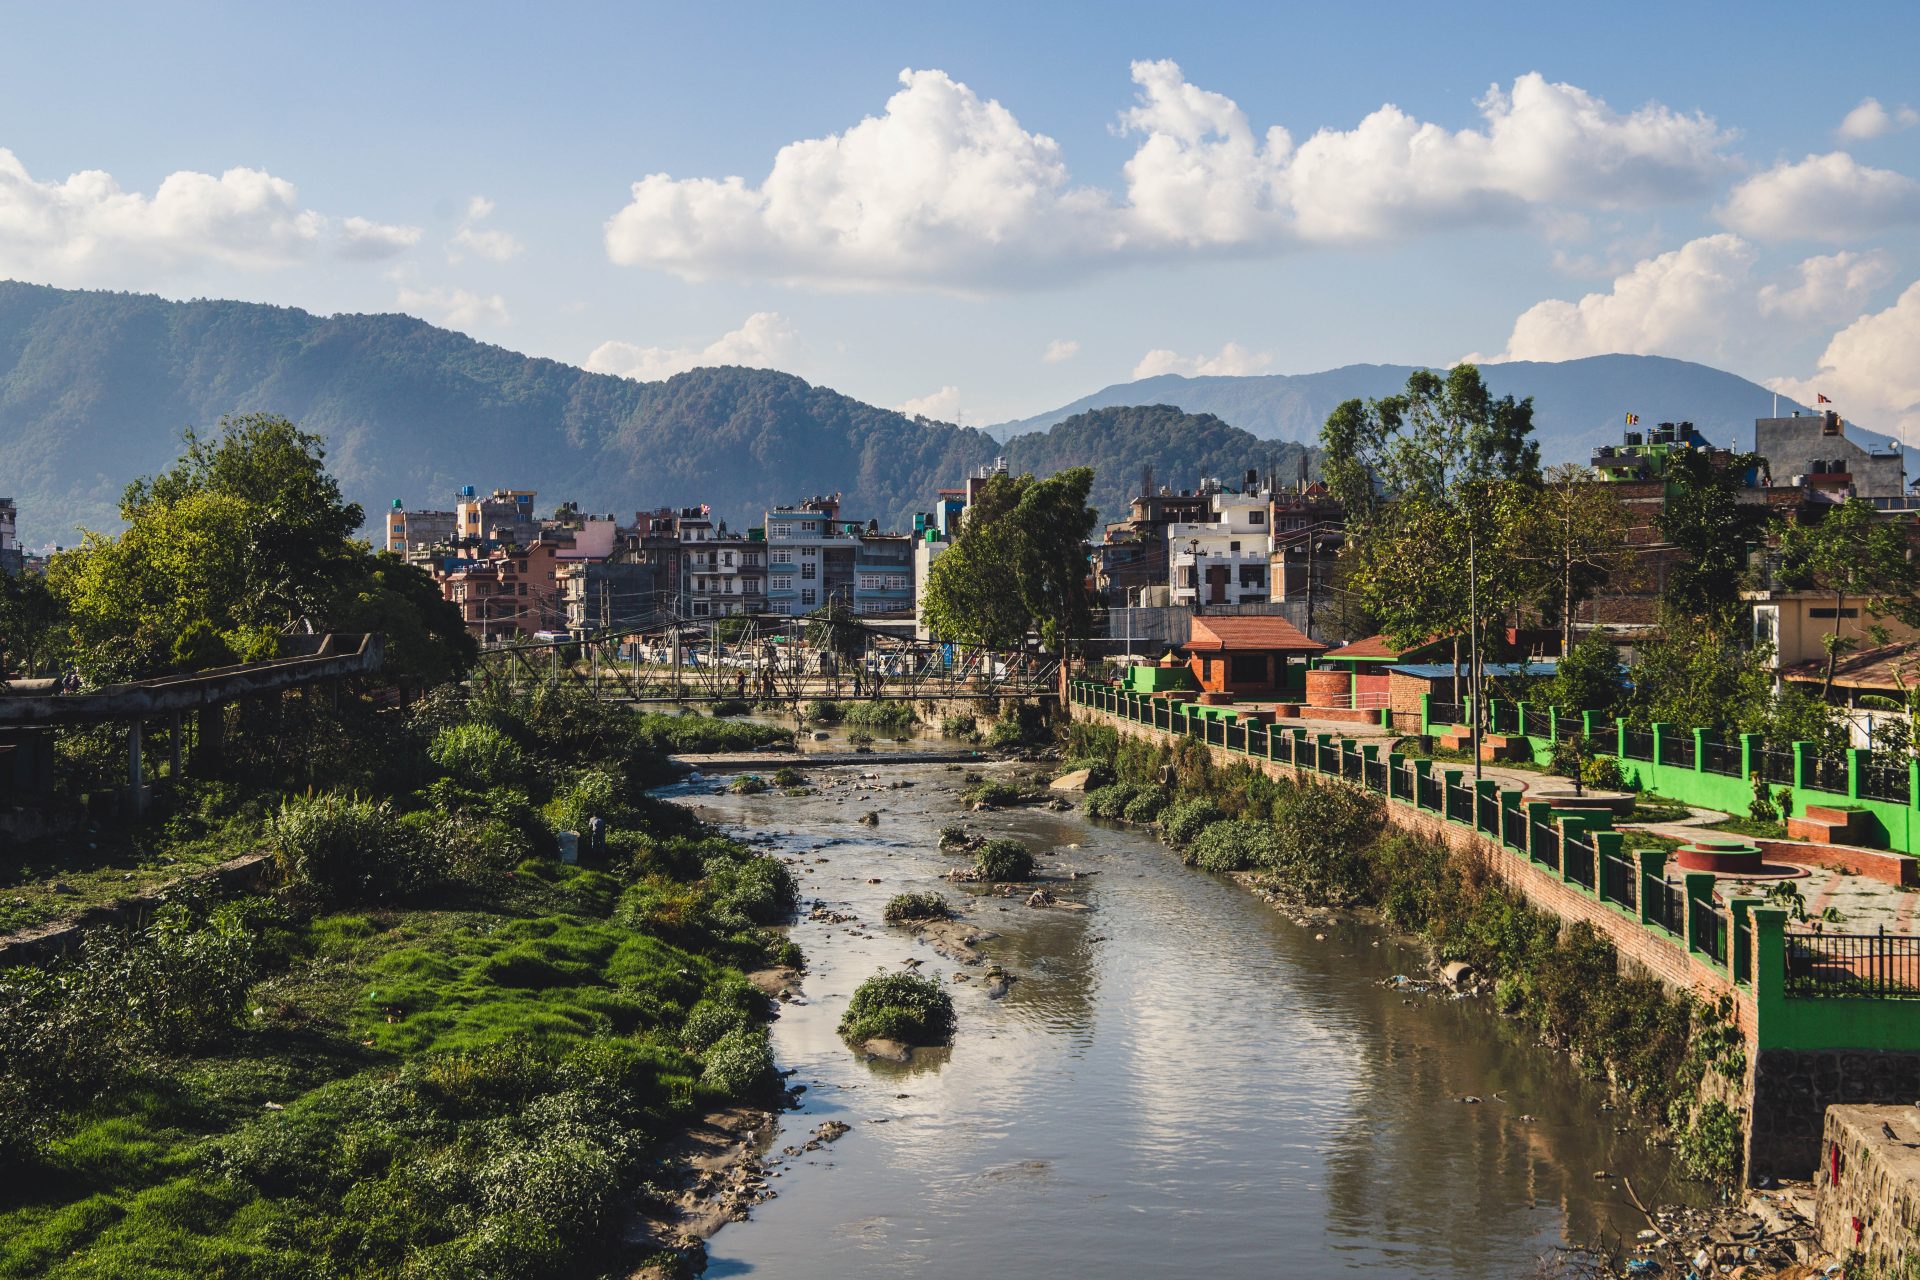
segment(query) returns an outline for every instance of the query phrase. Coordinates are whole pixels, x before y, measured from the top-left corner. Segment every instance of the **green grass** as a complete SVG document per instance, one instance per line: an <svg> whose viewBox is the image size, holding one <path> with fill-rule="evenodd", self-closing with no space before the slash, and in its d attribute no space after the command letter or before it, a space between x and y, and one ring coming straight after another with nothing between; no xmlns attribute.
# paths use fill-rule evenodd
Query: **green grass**
<svg viewBox="0 0 1920 1280"><path fill-rule="evenodd" d="M1708 825L1710 829L1759 839L1786 839L1786 824L1779 820L1758 822L1747 816L1734 816Z"/></svg>

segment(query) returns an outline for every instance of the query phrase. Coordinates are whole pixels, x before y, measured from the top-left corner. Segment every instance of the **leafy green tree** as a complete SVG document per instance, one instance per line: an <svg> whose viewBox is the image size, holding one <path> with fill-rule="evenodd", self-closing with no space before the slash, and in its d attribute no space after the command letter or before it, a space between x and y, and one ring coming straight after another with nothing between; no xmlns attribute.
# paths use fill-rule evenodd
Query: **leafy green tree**
<svg viewBox="0 0 1920 1280"><path fill-rule="evenodd" d="M66 618L61 602L49 587L45 578L38 574L0 574L0 680L10 668L24 675L33 675L57 656L64 643Z"/></svg>
<svg viewBox="0 0 1920 1280"><path fill-rule="evenodd" d="M850 658L858 655L864 647L867 634L850 607L842 599L832 598L824 605L806 616L805 637L808 644L831 652L841 658Z"/></svg>
<svg viewBox="0 0 1920 1280"><path fill-rule="evenodd" d="M1526 545L1519 554L1536 566L1543 589L1542 612L1559 617L1564 655L1574 650L1573 625L1576 608L1612 577L1632 564L1633 553L1627 542L1631 519L1610 485L1593 479L1590 469L1576 464L1562 464L1547 471L1537 491L1521 539Z"/></svg>
<svg viewBox="0 0 1920 1280"><path fill-rule="evenodd" d="M1822 591L1834 599L1833 622L1825 641L1827 660L1821 695L1829 698L1838 658L1854 644L1841 635L1843 612L1849 597L1857 600L1873 617L1890 617L1910 626L1920 625L1920 601L1915 594L1920 585L1920 569L1909 559L1905 527L1876 520L1871 503L1855 497L1823 513L1816 522L1794 524L1785 530L1780 543L1783 565L1779 579L1788 589Z"/></svg>
<svg viewBox="0 0 1920 1280"><path fill-rule="evenodd" d="M1539 685L1535 696L1564 711L1590 710L1610 715L1621 701L1624 689L1621 666L1615 646L1602 634L1591 631L1561 657L1553 677Z"/></svg>
<svg viewBox="0 0 1920 1280"><path fill-rule="evenodd" d="M1455 492L1462 483L1507 480L1536 481L1539 474L1539 446L1532 438L1533 400L1491 396L1476 365L1462 363L1443 373L1416 369L1401 394L1363 403L1356 399L1338 405L1322 428L1323 468L1330 490L1362 521L1384 501L1417 494L1434 497Z"/></svg>
<svg viewBox="0 0 1920 1280"><path fill-rule="evenodd" d="M385 640L381 678L416 690L461 678L478 656L478 644L465 626L457 608L445 600L430 574L391 553L382 552L363 558L360 574L349 582L330 618L332 629L348 632L380 632Z"/></svg>
<svg viewBox="0 0 1920 1280"><path fill-rule="evenodd" d="M1643 728L1657 722L1688 728L1705 727L1729 734L1758 733L1779 744L1800 739L1831 745L1837 732L1830 707L1791 690L1775 699L1769 648L1745 646L1738 622L1730 610L1720 617L1699 617L1668 612L1655 638L1637 646L1632 689L1625 713L1631 722Z"/></svg>
<svg viewBox="0 0 1920 1280"><path fill-rule="evenodd" d="M1037 628L1045 645L1057 651L1072 637L1086 634L1092 616L1085 545L1097 515L1086 503L1093 479L1091 468L1075 467L1039 481L1031 475L996 475L981 486L954 542L932 565L923 608L927 627L938 638L991 648L1013 648L1023 643L1029 630Z"/></svg>
<svg viewBox="0 0 1920 1280"><path fill-rule="evenodd" d="M1754 453L1736 455L1727 465L1716 465L1705 451L1689 450L1668 455L1666 500L1655 522L1661 536L1684 556L1670 567L1662 601L1667 609L1715 621L1727 620L1748 581L1748 552L1762 537L1771 517L1766 505L1741 501L1745 472L1766 462Z"/></svg>

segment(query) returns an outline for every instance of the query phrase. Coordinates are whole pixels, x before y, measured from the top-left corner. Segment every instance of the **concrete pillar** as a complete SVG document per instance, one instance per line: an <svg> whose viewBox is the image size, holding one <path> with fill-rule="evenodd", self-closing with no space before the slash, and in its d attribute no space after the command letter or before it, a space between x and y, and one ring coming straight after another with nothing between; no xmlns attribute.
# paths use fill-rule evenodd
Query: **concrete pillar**
<svg viewBox="0 0 1920 1280"><path fill-rule="evenodd" d="M1779 1017L1784 999L1785 955L1784 930L1787 918L1786 910L1776 907L1758 906L1751 909L1754 931L1754 952L1752 960L1752 988L1755 1010L1754 1040L1758 1049L1775 1046L1780 1040Z"/></svg>
<svg viewBox="0 0 1920 1280"><path fill-rule="evenodd" d="M1653 924L1648 906L1649 895L1646 891L1649 880L1659 882L1663 879L1665 866L1668 856L1665 850L1642 849L1634 851L1641 879L1636 886L1636 902L1642 924L1648 926Z"/></svg>
<svg viewBox="0 0 1920 1280"><path fill-rule="evenodd" d="M173 712L170 722L171 781L177 785L182 773L184 751L183 736L183 718L180 712Z"/></svg>

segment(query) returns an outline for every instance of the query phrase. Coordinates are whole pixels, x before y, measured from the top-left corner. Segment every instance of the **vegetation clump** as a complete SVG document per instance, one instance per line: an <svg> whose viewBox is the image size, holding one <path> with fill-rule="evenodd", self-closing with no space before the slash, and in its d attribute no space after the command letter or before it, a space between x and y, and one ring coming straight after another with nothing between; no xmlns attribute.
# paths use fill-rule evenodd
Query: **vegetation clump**
<svg viewBox="0 0 1920 1280"><path fill-rule="evenodd" d="M922 891L894 895L885 905L883 916L888 923L906 923L950 918L953 913L945 899L937 893Z"/></svg>
<svg viewBox="0 0 1920 1280"><path fill-rule="evenodd" d="M975 853L975 872L979 879L991 882L1017 882L1031 878L1034 868L1034 857L1023 843L1010 837L987 840Z"/></svg>
<svg viewBox="0 0 1920 1280"><path fill-rule="evenodd" d="M898 733L912 729L919 721L912 702L904 700L855 700L842 705L841 719L843 723L870 729L888 730Z"/></svg>
<svg viewBox="0 0 1920 1280"><path fill-rule="evenodd" d="M942 737L967 741L979 741L981 737L976 717L964 713L943 717L940 728Z"/></svg>
<svg viewBox="0 0 1920 1280"><path fill-rule="evenodd" d="M1185 845L1195 838L1208 826L1225 816L1219 806L1205 796L1196 796L1171 804L1159 817L1159 827L1164 840L1177 847Z"/></svg>
<svg viewBox="0 0 1920 1280"><path fill-rule="evenodd" d="M879 1038L911 1046L935 1046L950 1043L956 1025L952 998L941 985L931 979L904 973L878 974L863 981L856 990L839 1025L839 1034L851 1044L858 1045Z"/></svg>

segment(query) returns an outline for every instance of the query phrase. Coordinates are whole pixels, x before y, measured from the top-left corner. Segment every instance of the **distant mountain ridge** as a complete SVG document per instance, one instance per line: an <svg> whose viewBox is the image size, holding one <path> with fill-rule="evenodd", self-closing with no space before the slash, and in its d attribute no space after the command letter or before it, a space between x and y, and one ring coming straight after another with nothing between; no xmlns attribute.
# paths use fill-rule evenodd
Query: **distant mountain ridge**
<svg viewBox="0 0 1920 1280"><path fill-rule="evenodd" d="M733 367L698 369L661 382L642 383L511 352L402 315L314 315L294 308L224 301L173 302L147 295L66 290L0 281L0 494L18 499L23 543L74 542L76 525L112 530L122 487L171 463L185 426L208 430L227 412L268 411L284 414L327 440L330 465L373 525L394 498L414 507L445 507L459 485L535 487L543 512L564 499L627 519L635 510L707 502L736 528L757 522L770 506L841 490L846 513L901 529L944 488L1003 455L1014 470L1095 466L1095 503L1109 513L1124 505L1144 462L1176 485L1263 464L1276 449L1223 422L1160 405L1101 413L1004 445L980 430L905 417L778 372Z"/></svg>
<svg viewBox="0 0 1920 1280"><path fill-rule="evenodd" d="M1604 355L1562 362L1513 362L1481 365L1484 378L1494 394L1534 397L1536 430L1545 462L1585 461L1596 446L1619 443L1626 413L1637 413L1643 425L1668 420L1690 420L1715 444L1752 448L1754 419L1774 413L1775 393L1742 377L1699 364L1658 356ZM1329 411L1348 398L1376 398L1400 391L1416 365L1356 364L1313 374L1191 377L1169 374L1113 385L1050 412L985 428L998 438L1042 430L1073 415L1108 405L1166 403L1193 413L1211 413L1262 439L1315 442ZM1807 407L1780 396L1780 413ZM1889 438L1862 431L1861 440L1885 441Z"/></svg>

